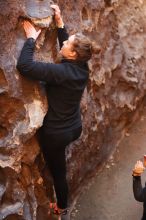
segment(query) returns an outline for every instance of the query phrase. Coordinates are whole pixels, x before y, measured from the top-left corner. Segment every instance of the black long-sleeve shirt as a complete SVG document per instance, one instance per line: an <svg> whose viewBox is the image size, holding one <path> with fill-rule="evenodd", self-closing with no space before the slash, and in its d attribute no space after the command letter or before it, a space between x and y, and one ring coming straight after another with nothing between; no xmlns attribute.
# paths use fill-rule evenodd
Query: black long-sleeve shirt
<svg viewBox="0 0 146 220"><path fill-rule="evenodd" d="M53 133L60 132L77 128L81 126L80 106L80 102L83 92L88 80L89 75L89 71L87 63L83 62L77 62L73 60L63 59L60 64L47 63L34 61L33 57L35 45L35 41L31 38L26 40L17 63L17 68L22 75L33 78L33 79L46 82L47 95L49 104L49 108L47 113L44 119L43 126L49 133ZM68 39L68 35L65 28L58 28L58 38L60 47L62 47L63 41Z"/></svg>
<svg viewBox="0 0 146 220"><path fill-rule="evenodd" d="M141 182L141 177L139 176L135 176L137 177L133 177L133 191L135 199L140 202L143 202L143 215L142 220L146 220L146 185L143 189Z"/></svg>

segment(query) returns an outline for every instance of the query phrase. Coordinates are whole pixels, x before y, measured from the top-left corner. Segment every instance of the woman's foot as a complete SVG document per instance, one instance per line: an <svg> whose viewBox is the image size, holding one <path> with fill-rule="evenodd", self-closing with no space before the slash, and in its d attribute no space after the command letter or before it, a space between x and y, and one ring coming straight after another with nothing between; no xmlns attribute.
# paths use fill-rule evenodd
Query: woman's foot
<svg viewBox="0 0 146 220"><path fill-rule="evenodd" d="M70 220L70 214L69 209L65 208L67 209L62 209L58 208L56 203L50 203L50 207L51 213L52 211L54 215L58 216L58 220Z"/></svg>

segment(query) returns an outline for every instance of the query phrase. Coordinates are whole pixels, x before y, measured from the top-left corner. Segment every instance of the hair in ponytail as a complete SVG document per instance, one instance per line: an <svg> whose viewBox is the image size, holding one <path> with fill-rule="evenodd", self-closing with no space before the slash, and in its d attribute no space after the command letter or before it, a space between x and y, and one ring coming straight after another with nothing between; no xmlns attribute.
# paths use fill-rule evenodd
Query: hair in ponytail
<svg viewBox="0 0 146 220"><path fill-rule="evenodd" d="M99 53L101 49L97 44L96 46L96 43L91 41L89 38L84 35L80 33L76 33L78 34L75 34L75 38L73 44L73 50L76 52L77 56L76 60L79 61L83 61L87 62L90 58L91 59L93 53Z"/></svg>

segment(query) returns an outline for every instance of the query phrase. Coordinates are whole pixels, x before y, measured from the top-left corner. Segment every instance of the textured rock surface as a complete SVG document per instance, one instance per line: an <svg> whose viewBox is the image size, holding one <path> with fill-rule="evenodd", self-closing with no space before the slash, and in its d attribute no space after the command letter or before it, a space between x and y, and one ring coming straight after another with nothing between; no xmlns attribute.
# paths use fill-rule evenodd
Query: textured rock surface
<svg viewBox="0 0 146 220"><path fill-rule="evenodd" d="M89 83L82 102L83 132L81 138L73 144L67 150L68 167L69 171L68 175L68 179L70 183L71 198L73 200L83 185L99 168L106 160L109 155L114 151L126 129L132 122L142 106L146 88L145 84L146 58L145 42L146 34L145 24L146 18L146 3L142 0L120 1L116 0L80 1L69 0L63 1L59 0L58 2L63 12L64 20L71 35L79 30L86 34L99 44L102 49L100 54L95 54L89 65L91 70ZM52 12L49 7L51 1L43 0L37 1L23 0L0 0L0 219L10 220L11 219L25 219L23 220L47 219L44 215L48 201L46 195L45 187L40 175L41 158L39 156L39 147L35 137L36 130L40 127L47 109L45 94L43 87L40 83L27 79L19 75L15 68L18 56L25 40L24 32L21 25L22 17L30 19L39 26L44 28L37 43L35 58L39 60L52 61L56 56L56 32L52 20ZM50 25L49 32L46 28Z"/></svg>

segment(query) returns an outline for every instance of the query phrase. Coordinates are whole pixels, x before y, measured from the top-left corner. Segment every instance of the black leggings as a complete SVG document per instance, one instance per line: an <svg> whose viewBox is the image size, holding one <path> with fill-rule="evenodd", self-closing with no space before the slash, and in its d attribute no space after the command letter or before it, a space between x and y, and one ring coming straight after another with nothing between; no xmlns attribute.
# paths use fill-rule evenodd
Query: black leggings
<svg viewBox="0 0 146 220"><path fill-rule="evenodd" d="M55 192L56 192L57 202L58 207L62 209L67 208L68 196L68 186L66 176L66 163L65 150L67 145L68 145L75 140L80 137L82 130L82 126L78 128L70 131L59 133L55 133L51 134L46 132L46 130L42 128L41 131L41 146L45 161L49 168L52 176L53 177Z"/></svg>

